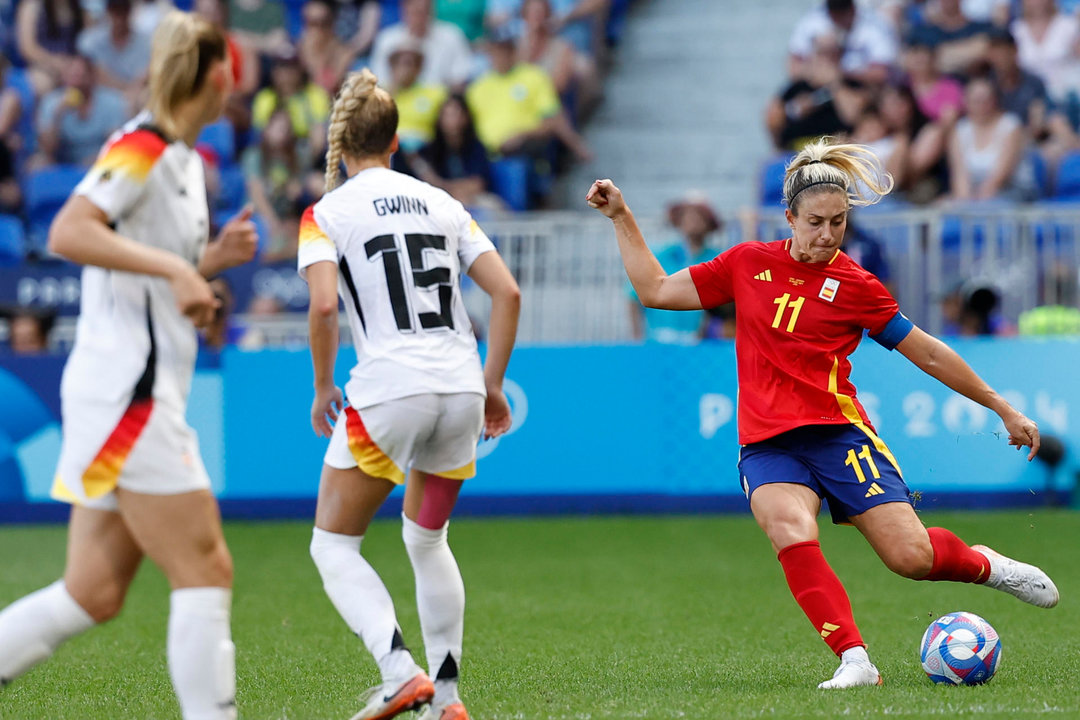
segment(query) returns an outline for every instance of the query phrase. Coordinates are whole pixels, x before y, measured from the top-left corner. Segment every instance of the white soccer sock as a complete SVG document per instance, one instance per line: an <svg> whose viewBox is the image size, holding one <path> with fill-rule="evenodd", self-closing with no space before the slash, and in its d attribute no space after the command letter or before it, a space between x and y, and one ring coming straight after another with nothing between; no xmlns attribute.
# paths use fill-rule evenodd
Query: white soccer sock
<svg viewBox="0 0 1080 720"><path fill-rule="evenodd" d="M437 703L441 705L457 700L458 667L461 659L464 624L465 591L459 568L447 542L448 523L438 530L425 529L403 515L403 539L414 570L416 586L418 611L429 665L429 673L435 681Z"/></svg>
<svg viewBox="0 0 1080 720"><path fill-rule="evenodd" d="M351 630L360 637L377 662L385 682L405 681L415 674L417 667L411 655L404 646L397 623L393 603L388 591L376 572L359 552L363 536L348 536L314 528L310 550L311 555L321 575L326 593Z"/></svg>
<svg viewBox="0 0 1080 720"><path fill-rule="evenodd" d="M0 612L0 686L13 680L50 656L63 642L95 625L94 620L69 594L62 579L20 599Z"/></svg>
<svg viewBox="0 0 1080 720"><path fill-rule="evenodd" d="M179 701L184 720L234 720L237 716L235 701L235 649L231 639L230 620L231 590L219 587L178 588L172 592L167 644L168 662L173 685Z"/></svg>

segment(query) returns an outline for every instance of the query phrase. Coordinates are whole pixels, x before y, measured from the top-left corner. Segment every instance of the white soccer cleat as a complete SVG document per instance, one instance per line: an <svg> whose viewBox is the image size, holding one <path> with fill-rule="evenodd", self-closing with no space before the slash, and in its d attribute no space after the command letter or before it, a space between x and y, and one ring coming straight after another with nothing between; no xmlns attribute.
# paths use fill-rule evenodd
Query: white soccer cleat
<svg viewBox="0 0 1080 720"><path fill-rule="evenodd" d="M1008 593L1027 603L1044 608L1053 608L1059 602L1059 591L1047 574L1038 567L1011 559L983 545L973 545L972 549L982 554L988 559L990 566L989 576L984 585Z"/></svg>
<svg viewBox="0 0 1080 720"><path fill-rule="evenodd" d="M354 716L350 720L387 720L407 711L418 709L431 701L434 695L434 685L426 673L421 672L402 683L385 683L369 690L365 697L365 707Z"/></svg>
<svg viewBox="0 0 1080 720"><path fill-rule="evenodd" d="M438 707L434 704L429 705L416 720L470 720L470 719L463 705L460 701L456 701L447 705Z"/></svg>
<svg viewBox="0 0 1080 720"><path fill-rule="evenodd" d="M841 689L864 686L876 686L884 683L875 665L868 660L854 660L852 661L842 661L840 666L835 672L832 679L820 683L817 687L821 689Z"/></svg>

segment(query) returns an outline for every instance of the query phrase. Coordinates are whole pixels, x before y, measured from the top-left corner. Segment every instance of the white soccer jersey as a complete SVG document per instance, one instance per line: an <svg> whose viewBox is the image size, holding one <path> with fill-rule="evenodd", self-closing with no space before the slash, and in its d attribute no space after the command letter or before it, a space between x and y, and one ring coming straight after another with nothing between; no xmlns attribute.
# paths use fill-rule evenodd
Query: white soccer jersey
<svg viewBox="0 0 1080 720"><path fill-rule="evenodd" d="M362 170L306 211L300 225L298 264L302 276L308 266L324 260L338 264L339 291L347 313L358 359L345 390L351 406L362 408L398 398L425 393L485 392L482 370L470 322L461 298L460 277L480 255L495 248L461 204L443 191L414 178L382 167Z"/></svg>
<svg viewBox="0 0 1080 720"><path fill-rule="evenodd" d="M86 266L83 271L81 305L75 343L64 372L61 393L65 400L102 402L126 407L136 393L150 393L154 400L184 413L198 348L196 332L192 322L179 311L168 279ZM152 126L150 114L140 114L112 136L75 192L103 210L118 234L142 244L163 248L197 264L208 240L209 220L201 156L181 141L170 141Z"/></svg>

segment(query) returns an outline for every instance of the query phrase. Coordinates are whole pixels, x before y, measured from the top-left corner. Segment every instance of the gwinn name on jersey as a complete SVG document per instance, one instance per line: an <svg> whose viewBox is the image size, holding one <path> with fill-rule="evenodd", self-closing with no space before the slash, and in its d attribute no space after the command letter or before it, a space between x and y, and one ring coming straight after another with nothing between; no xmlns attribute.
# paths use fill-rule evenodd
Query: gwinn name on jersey
<svg viewBox="0 0 1080 720"><path fill-rule="evenodd" d="M297 264L302 277L313 263L328 261L338 265L338 290L347 314L357 356L345 391L351 406L362 408L402 397L426 393L485 392L482 369L470 321L461 298L460 278L480 255L496 249L462 205L445 192L412 177L384 168L369 168L358 173L305 211L301 221Z"/></svg>

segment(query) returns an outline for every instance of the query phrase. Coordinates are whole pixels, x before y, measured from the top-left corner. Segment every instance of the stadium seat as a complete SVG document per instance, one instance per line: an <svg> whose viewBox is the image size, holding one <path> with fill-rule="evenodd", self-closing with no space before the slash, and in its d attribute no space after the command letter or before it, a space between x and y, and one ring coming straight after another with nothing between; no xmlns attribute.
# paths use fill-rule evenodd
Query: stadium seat
<svg viewBox="0 0 1080 720"><path fill-rule="evenodd" d="M759 204L763 207L777 208L783 204L783 190L784 176L787 164L792 156L787 154L769 161L762 167L759 182Z"/></svg>
<svg viewBox="0 0 1080 720"><path fill-rule="evenodd" d="M25 234L22 222L18 217L7 215L0 215L0 266L11 266L20 264L23 260L25 251Z"/></svg>
<svg viewBox="0 0 1080 720"><path fill-rule="evenodd" d="M232 126L226 119L222 119L205 127L197 139L197 144L206 145L217 154L221 168L235 164L236 160L235 134Z"/></svg>
<svg viewBox="0 0 1080 720"><path fill-rule="evenodd" d="M400 0L382 0L381 5L381 19L380 23L383 28L401 22Z"/></svg>
<svg viewBox="0 0 1080 720"><path fill-rule="evenodd" d="M510 208L516 211L523 211L529 208L529 159L514 157L496 160L491 165L493 189L507 204Z"/></svg>
<svg viewBox="0 0 1080 720"><path fill-rule="evenodd" d="M1070 152L1059 162L1056 181L1052 197L1056 199L1080 199L1080 152Z"/></svg>
<svg viewBox="0 0 1080 720"><path fill-rule="evenodd" d="M43 251L49 227L54 216L70 195L85 173L85 169L75 166L56 165L29 172L26 180L24 198L30 238L30 251Z"/></svg>

